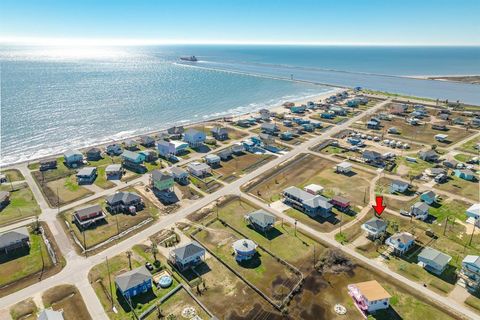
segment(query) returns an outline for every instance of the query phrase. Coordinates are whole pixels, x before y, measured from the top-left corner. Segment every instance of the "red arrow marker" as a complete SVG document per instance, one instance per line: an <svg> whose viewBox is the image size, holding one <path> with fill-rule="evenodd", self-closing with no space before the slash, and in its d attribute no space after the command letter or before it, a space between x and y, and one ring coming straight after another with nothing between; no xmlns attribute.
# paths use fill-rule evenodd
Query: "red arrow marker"
<svg viewBox="0 0 480 320"><path fill-rule="evenodd" d="M380 216L386 207L387 206L383 205L383 196L376 196L376 205L372 205L373 209L374 208L376 215Z"/></svg>

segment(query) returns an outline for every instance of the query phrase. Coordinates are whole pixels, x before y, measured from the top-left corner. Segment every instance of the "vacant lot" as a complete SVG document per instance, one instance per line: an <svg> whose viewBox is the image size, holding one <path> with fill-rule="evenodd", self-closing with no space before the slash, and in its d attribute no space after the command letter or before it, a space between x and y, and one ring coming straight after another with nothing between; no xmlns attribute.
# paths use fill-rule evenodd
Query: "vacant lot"
<svg viewBox="0 0 480 320"><path fill-rule="evenodd" d="M224 141L228 142L232 140L239 140L247 136L249 134L245 132L245 131L232 128L228 126L226 126L226 128L228 132L228 139ZM207 123L204 125L198 125L191 127L193 128L200 131L204 132L207 136L212 136L211 131L212 128L216 126L225 127L225 126L219 123Z"/></svg>
<svg viewBox="0 0 480 320"><path fill-rule="evenodd" d="M151 202L144 197L142 197L145 204L145 208L134 215L120 213L112 215L106 209L105 199L101 198L97 200L65 212L61 213L61 217L69 224L70 229L81 244L88 249L98 245L115 236L135 226L149 219L153 220L158 217L158 208L154 206ZM98 221L97 224L88 228L83 232L74 221L73 217L75 210L79 209L86 206L90 206L96 204L101 206L106 214L106 219L103 221ZM124 191L136 192L134 188L130 188ZM122 236L130 237L130 233Z"/></svg>
<svg viewBox="0 0 480 320"><path fill-rule="evenodd" d="M10 314L13 320L37 320L37 318L36 314L38 310L38 309L35 303L32 298L28 298L28 299L22 301L14 305L10 308Z"/></svg>
<svg viewBox="0 0 480 320"><path fill-rule="evenodd" d="M231 182L237 179L245 174L254 170L260 167L274 158L274 156L270 155L261 155L249 153L245 153L238 156L234 156L230 159L226 161L221 161L220 167L214 169L215 173L221 176L221 179L226 182Z"/></svg>
<svg viewBox="0 0 480 320"><path fill-rule="evenodd" d="M19 170L15 169L9 169L1 172L1 173L6 175L8 182L13 182L26 180L22 174Z"/></svg>
<svg viewBox="0 0 480 320"><path fill-rule="evenodd" d="M455 176L449 176L449 180L445 183L439 184L436 185L436 188L456 194L473 200L478 202L480 198L479 187L479 181L469 181L459 178Z"/></svg>
<svg viewBox="0 0 480 320"><path fill-rule="evenodd" d="M44 306L47 308L51 307L54 310L63 310L63 316L65 320L90 320L92 319L88 312L87 308L84 302L80 293L76 287L71 285L61 285L49 289L43 293L42 298Z"/></svg>
<svg viewBox="0 0 480 320"><path fill-rule="evenodd" d="M39 215L41 211L30 189L26 183L22 183L20 184L16 184L13 188L13 190L11 190L9 185L0 186L0 190L10 192L10 202L4 209L0 211L0 226L7 225L26 218L33 216Z"/></svg>
<svg viewBox="0 0 480 320"><path fill-rule="evenodd" d="M480 150L475 148L478 143L480 143L480 137L476 137L478 138L474 138L466 142L457 148L457 149L462 150L479 155L480 155Z"/></svg>
<svg viewBox="0 0 480 320"><path fill-rule="evenodd" d="M393 172L407 179L410 176L416 176L420 175L428 168L432 168L433 164L415 157L416 162L407 161L405 157L401 156L396 158L397 165Z"/></svg>

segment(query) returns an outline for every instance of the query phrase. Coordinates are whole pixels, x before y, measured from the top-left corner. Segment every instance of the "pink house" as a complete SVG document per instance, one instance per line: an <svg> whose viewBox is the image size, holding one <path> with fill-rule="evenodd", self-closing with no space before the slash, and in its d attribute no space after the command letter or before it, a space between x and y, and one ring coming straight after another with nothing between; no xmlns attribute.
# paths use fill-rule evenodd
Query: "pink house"
<svg viewBox="0 0 480 320"><path fill-rule="evenodd" d="M365 318L370 314L380 310L389 308L389 300L392 296L375 280L374 280L353 284L348 285L348 291L349 295L353 298L355 304Z"/></svg>

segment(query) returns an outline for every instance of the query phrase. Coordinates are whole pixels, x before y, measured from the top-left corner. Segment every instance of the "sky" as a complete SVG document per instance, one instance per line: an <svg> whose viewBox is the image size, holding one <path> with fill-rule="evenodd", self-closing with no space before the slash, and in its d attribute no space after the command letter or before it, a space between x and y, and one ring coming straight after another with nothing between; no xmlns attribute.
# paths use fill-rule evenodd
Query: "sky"
<svg viewBox="0 0 480 320"><path fill-rule="evenodd" d="M480 45L480 0L315 0L156 0L41 0L0 0L0 42L42 42L52 44L59 43L120 44L193 43L227 43L322 44L425 45Z"/></svg>

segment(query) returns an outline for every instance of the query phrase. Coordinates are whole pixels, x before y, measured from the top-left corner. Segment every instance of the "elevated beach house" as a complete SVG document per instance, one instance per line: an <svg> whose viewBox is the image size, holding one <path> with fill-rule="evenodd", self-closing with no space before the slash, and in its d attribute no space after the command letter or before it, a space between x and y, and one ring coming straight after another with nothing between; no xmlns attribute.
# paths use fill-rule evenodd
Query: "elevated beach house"
<svg viewBox="0 0 480 320"><path fill-rule="evenodd" d="M121 191L107 197L106 200L107 210L112 213L123 213L134 214L138 211L142 210L144 208L144 204L142 199L137 193L131 192L123 192Z"/></svg>
<svg viewBox="0 0 480 320"><path fill-rule="evenodd" d="M455 176L468 181L474 181L476 177L475 178L475 174L472 170L468 169L457 169L453 171Z"/></svg>
<svg viewBox="0 0 480 320"><path fill-rule="evenodd" d="M441 274L446 268L449 262L451 261L452 257L441 252L435 249L430 247L425 247L420 253L417 258L418 260L418 264L427 270L433 273L437 274Z"/></svg>
<svg viewBox="0 0 480 320"><path fill-rule="evenodd" d="M226 127L216 126L214 126L210 131L213 137L218 140L221 141L227 140L229 138L228 133L228 131Z"/></svg>
<svg viewBox="0 0 480 320"><path fill-rule="evenodd" d="M351 172L352 170L352 166L349 162L345 162L345 161L340 163L335 166L335 171L338 173L347 174Z"/></svg>
<svg viewBox="0 0 480 320"><path fill-rule="evenodd" d="M175 181L181 184L187 184L188 182L188 172L185 170L179 167L171 167L169 170L171 175L173 176L174 181Z"/></svg>
<svg viewBox="0 0 480 320"><path fill-rule="evenodd" d="M109 180L120 180L122 176L123 172L121 164L110 164L105 168L106 178Z"/></svg>
<svg viewBox="0 0 480 320"><path fill-rule="evenodd" d="M374 313L379 310L389 309L389 300L392 296L375 280L369 281L353 284L348 285L348 293L352 298L356 306L360 311L364 317L367 317L369 314Z"/></svg>
<svg viewBox="0 0 480 320"><path fill-rule="evenodd" d="M397 255L401 255L405 254L408 250L414 246L415 240L415 239L412 234L411 234L407 232L401 232L393 235L386 240L385 244L387 244L392 252Z"/></svg>
<svg viewBox="0 0 480 320"><path fill-rule="evenodd" d="M459 273L459 284L463 286L473 293L477 292L480 288L480 256L476 255L467 255L462 262L462 267Z"/></svg>
<svg viewBox="0 0 480 320"><path fill-rule="evenodd" d="M140 137L140 144L145 147L147 148L154 147L155 145L155 139L152 137L148 135L145 135Z"/></svg>
<svg viewBox="0 0 480 320"><path fill-rule="evenodd" d="M177 140L181 139L183 134L185 131L184 127L182 126L174 126L166 130L170 138L173 139Z"/></svg>
<svg viewBox="0 0 480 320"><path fill-rule="evenodd" d="M324 187L321 186L316 184L309 184L303 188L303 190L313 195L321 194L323 192L324 188Z"/></svg>
<svg viewBox="0 0 480 320"><path fill-rule="evenodd" d="M123 167L124 167L137 172L145 172L145 167L143 166L143 162L144 164L146 158L144 154L135 152L129 150L125 150L121 155L122 159L122 163Z"/></svg>
<svg viewBox="0 0 480 320"><path fill-rule="evenodd" d="M152 277L151 273L147 270L145 266L140 267L124 273L115 277L115 286L117 290L124 298L128 300L134 297L147 292L152 289Z"/></svg>
<svg viewBox="0 0 480 320"><path fill-rule="evenodd" d="M366 233L367 237L373 239L377 239L385 235L387 227L387 222L381 219L379 219L375 217L374 217L364 223L361 227Z"/></svg>
<svg viewBox="0 0 480 320"><path fill-rule="evenodd" d="M164 157L167 158L178 155L179 154L185 151L188 147L188 143L182 141L172 140L171 141L159 140L157 143L157 148L159 155Z"/></svg>
<svg viewBox="0 0 480 320"><path fill-rule="evenodd" d="M0 234L0 253L8 254L15 250L27 248L30 246L29 239L29 232L27 227L22 227L1 233Z"/></svg>
<svg viewBox="0 0 480 320"><path fill-rule="evenodd" d="M383 161L382 155L379 153L375 151L371 150L365 150L362 154L362 158L368 163L382 163Z"/></svg>
<svg viewBox="0 0 480 320"><path fill-rule="evenodd" d="M189 163L187 166L187 171L192 175L198 177L204 177L210 174L211 174L211 167L204 163L194 161L194 162Z"/></svg>
<svg viewBox="0 0 480 320"><path fill-rule="evenodd" d="M425 202L421 202L419 201L412 205L410 209L410 214L415 218L424 221L426 220L429 214L429 207Z"/></svg>
<svg viewBox="0 0 480 320"><path fill-rule="evenodd" d="M107 145L106 149L106 153L111 156L117 156L121 154L123 150L120 144L115 143L113 144Z"/></svg>
<svg viewBox="0 0 480 320"><path fill-rule="evenodd" d="M79 185L84 184L92 184L95 180L97 176L97 168L95 167L83 167L77 172L76 176L77 182Z"/></svg>
<svg viewBox="0 0 480 320"><path fill-rule="evenodd" d="M467 222L471 223L472 224L476 222L474 221L480 221L480 203L478 203L471 205L466 211L467 218Z"/></svg>
<svg viewBox="0 0 480 320"><path fill-rule="evenodd" d="M70 150L65 151L64 156L64 161L67 167L74 168L83 165L83 161L84 159L83 155L80 151L76 150L68 149Z"/></svg>
<svg viewBox="0 0 480 320"><path fill-rule="evenodd" d="M88 161L97 161L101 159L102 159L101 149L100 149L96 147L92 147L86 151L86 157Z"/></svg>
<svg viewBox="0 0 480 320"><path fill-rule="evenodd" d="M175 266L181 271L194 267L198 265L203 261L205 254L205 250L200 244L194 241L186 245L175 249L169 252L169 262Z"/></svg>
<svg viewBox="0 0 480 320"><path fill-rule="evenodd" d="M190 147L198 147L204 143L206 138L206 136L204 132L191 128L185 132L184 137L184 141L188 143Z"/></svg>
<svg viewBox="0 0 480 320"><path fill-rule="evenodd" d="M138 149L137 143L136 141L132 139L129 139L125 141L124 142L125 149L132 151L134 151Z"/></svg>
<svg viewBox="0 0 480 320"><path fill-rule="evenodd" d="M252 259L255 255L256 254L257 244L253 241L249 239L239 239L232 244L232 247L234 252L235 258L237 262L240 262Z"/></svg>
<svg viewBox="0 0 480 320"><path fill-rule="evenodd" d="M437 195L432 191L431 190L423 192L420 196L421 201L425 202L426 204L431 205L435 203L437 199Z"/></svg>
<svg viewBox="0 0 480 320"><path fill-rule="evenodd" d="M320 195L313 195L295 186L291 186L283 190L282 194L284 198L284 202L289 205L305 213L311 217L317 217L319 216L325 218L330 216L333 205L329 203L328 199Z"/></svg>
<svg viewBox="0 0 480 320"><path fill-rule="evenodd" d="M393 180L390 184L389 191L390 189L390 193L404 193L408 190L409 186L410 185L406 182L399 180Z"/></svg>
<svg viewBox="0 0 480 320"><path fill-rule="evenodd" d="M106 216L102 209L99 205L93 205L91 206L84 207L75 211L73 217L75 222L79 228L87 228L91 225L96 223L98 221L102 220L106 218Z"/></svg>
<svg viewBox="0 0 480 320"><path fill-rule="evenodd" d="M350 200L347 199L347 198L340 196L336 195L332 197L332 198L330 201L331 204L341 211L344 212L348 211L350 207Z"/></svg>
<svg viewBox="0 0 480 320"><path fill-rule="evenodd" d="M261 127L261 131L268 134L273 135L279 130L276 124L272 123L262 123Z"/></svg>
<svg viewBox="0 0 480 320"><path fill-rule="evenodd" d="M262 209L260 209L253 212L246 214L244 218L253 228L259 230L263 232L266 232L270 230L274 225L276 220L275 216L266 211Z"/></svg>
<svg viewBox="0 0 480 320"><path fill-rule="evenodd" d="M437 162L439 159L439 155L433 150L429 150L427 151L419 151L418 156L420 159L429 162Z"/></svg>
<svg viewBox="0 0 480 320"><path fill-rule="evenodd" d="M213 154L209 154L204 157L205 161L209 166L213 167L217 167L220 165L221 159L218 155Z"/></svg>
<svg viewBox="0 0 480 320"><path fill-rule="evenodd" d="M40 167L39 168L40 171L45 171L58 168L57 167L57 159L55 158L51 158L47 159L41 160L39 162Z"/></svg>
<svg viewBox="0 0 480 320"><path fill-rule="evenodd" d="M166 192L171 192L173 191L174 183L174 178L171 174L157 170L155 170L151 172L150 177L150 186L152 189L156 189L157 191Z"/></svg>

